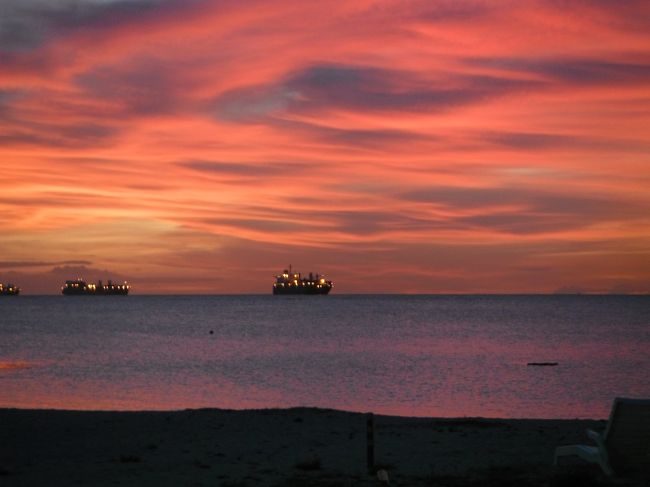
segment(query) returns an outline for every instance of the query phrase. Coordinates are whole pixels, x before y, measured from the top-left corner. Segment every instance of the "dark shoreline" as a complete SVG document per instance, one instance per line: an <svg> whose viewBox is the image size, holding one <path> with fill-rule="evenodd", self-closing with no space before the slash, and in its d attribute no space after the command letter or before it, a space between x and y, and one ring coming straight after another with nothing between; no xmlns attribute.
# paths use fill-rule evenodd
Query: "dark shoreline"
<svg viewBox="0 0 650 487"><path fill-rule="evenodd" d="M0 409L0 484L8 486L66 485L155 485L292 486L377 485L377 480L366 471L366 414L311 408L287 409L237 410L205 409L174 411L89 411ZM579 480L578 485L609 485L597 467L567 466L555 469L551 466L555 446L587 442L585 428L602 430L607 422L603 420L448 418L415 418L375 415L376 467L387 470L393 485L559 485L566 476Z"/></svg>

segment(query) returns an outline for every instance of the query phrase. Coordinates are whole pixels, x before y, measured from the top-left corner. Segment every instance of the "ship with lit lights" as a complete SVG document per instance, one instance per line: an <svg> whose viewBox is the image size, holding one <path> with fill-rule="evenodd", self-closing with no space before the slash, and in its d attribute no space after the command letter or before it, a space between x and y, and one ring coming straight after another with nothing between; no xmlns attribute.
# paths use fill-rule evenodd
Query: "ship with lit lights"
<svg viewBox="0 0 650 487"><path fill-rule="evenodd" d="M110 279L106 285L100 280L95 284L87 283L82 279L75 280L67 280L62 288L62 294L67 295L128 295L130 287L125 281L123 284L114 284Z"/></svg>
<svg viewBox="0 0 650 487"><path fill-rule="evenodd" d="M331 280L326 280L323 275L315 274L310 272L308 276L302 277L300 273L293 273L290 266L289 270L285 269L281 275L276 276L276 281L273 285L273 295L326 295L331 291L333 284Z"/></svg>
<svg viewBox="0 0 650 487"><path fill-rule="evenodd" d="M20 291L20 288L11 284L6 284L0 283L0 296L14 296L19 295Z"/></svg>

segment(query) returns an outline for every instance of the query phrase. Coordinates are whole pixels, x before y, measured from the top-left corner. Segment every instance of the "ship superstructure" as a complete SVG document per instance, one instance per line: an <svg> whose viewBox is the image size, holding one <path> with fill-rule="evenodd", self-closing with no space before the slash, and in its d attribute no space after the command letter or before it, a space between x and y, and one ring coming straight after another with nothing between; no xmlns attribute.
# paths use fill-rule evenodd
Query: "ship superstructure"
<svg viewBox="0 0 650 487"><path fill-rule="evenodd" d="M62 288L62 294L67 295L128 295L130 288L126 281L122 284L114 284L110 279L106 285L100 280L95 284L87 283L82 279L78 279L74 280L67 280Z"/></svg>
<svg viewBox="0 0 650 487"><path fill-rule="evenodd" d="M276 281L273 285L273 295L326 295L331 291L333 284L331 280L326 280L324 276L318 274L314 274L310 272L308 276L302 277L300 273L293 273L290 266L289 270L285 269L281 275L276 276Z"/></svg>
<svg viewBox="0 0 650 487"><path fill-rule="evenodd" d="M12 284L6 284L0 283L0 295L11 296L19 295L20 291L20 288Z"/></svg>

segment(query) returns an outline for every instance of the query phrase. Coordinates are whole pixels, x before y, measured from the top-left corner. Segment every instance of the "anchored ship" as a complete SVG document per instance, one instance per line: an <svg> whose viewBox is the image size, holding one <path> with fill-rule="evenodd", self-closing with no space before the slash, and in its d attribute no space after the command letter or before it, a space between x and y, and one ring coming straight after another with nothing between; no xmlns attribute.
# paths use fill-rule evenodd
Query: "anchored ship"
<svg viewBox="0 0 650 487"><path fill-rule="evenodd" d="M126 281L122 284L114 284L110 279L107 284L103 284L100 279L97 284L87 283L82 279L78 279L76 280L67 280L62 288L62 294L67 295L128 295L130 288Z"/></svg>
<svg viewBox="0 0 650 487"><path fill-rule="evenodd" d="M332 281L325 279L322 275L309 273L308 277L302 277L300 273L293 273L290 266L289 270L285 269L281 275L276 276L276 281L273 285L273 295L325 295L329 293L333 286Z"/></svg>
<svg viewBox="0 0 650 487"><path fill-rule="evenodd" d="M16 296L14 295L19 295L20 291L20 288L11 284L4 284L0 283L0 296L4 295L6 296L11 295Z"/></svg>

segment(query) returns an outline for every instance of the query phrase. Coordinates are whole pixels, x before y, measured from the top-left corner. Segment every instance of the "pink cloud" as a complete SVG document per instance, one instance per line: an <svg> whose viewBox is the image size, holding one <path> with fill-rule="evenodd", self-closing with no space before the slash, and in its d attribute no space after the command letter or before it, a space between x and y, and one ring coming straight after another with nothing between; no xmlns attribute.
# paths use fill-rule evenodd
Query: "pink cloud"
<svg viewBox="0 0 650 487"><path fill-rule="evenodd" d="M193 265L196 259L238 281L237 292L268 291L249 275L253 262L271 275L289 261L340 276L342 291L484 292L549 291L570 285L596 291L619 289L649 290L650 272L642 263L647 256L635 247L650 244L648 148L650 55L646 3L629 1L619 8L607 2L455 2L255 3L206 1L170 1L90 6L78 15L37 2L28 16L15 1L7 3L2 22L39 27L23 38L5 29L0 55L0 248L4 261L89 261L147 283L147 289L174 292L155 283L189 268L182 292L217 292L234 289ZM457 249L449 267L432 255ZM405 283L399 277L405 268L414 277ZM368 270L380 278L368 287Z"/></svg>

